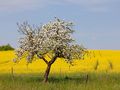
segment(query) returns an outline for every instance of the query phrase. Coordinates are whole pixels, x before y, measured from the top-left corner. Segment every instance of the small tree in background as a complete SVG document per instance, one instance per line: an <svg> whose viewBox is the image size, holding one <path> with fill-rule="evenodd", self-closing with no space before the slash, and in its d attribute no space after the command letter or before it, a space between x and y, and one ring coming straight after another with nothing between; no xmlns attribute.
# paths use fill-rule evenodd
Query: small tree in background
<svg viewBox="0 0 120 90"><path fill-rule="evenodd" d="M0 51L4 51L13 50L15 49L9 44L5 45L0 46Z"/></svg>
<svg viewBox="0 0 120 90"><path fill-rule="evenodd" d="M36 56L40 59L44 61L45 62L47 66L44 76L44 82L46 82L48 81L48 77L50 70L51 66L57 59L58 58L64 58L64 59L66 62L71 64L73 60L77 59L81 59L84 55L86 51L86 49L80 45L74 44L72 36L71 36L74 31L72 28L73 27L73 23L64 21L57 18L53 21L36 28L34 27L33 27L26 22L25 22L22 24L18 24L19 30L19 32L23 34L23 36L24 37L20 38L19 43L20 44L19 49L16 50L16 52L17 58L14 60L15 62L20 60L25 56L28 58L26 59L28 63L31 63ZM45 57L45 55L49 55L50 59L49 62Z"/></svg>

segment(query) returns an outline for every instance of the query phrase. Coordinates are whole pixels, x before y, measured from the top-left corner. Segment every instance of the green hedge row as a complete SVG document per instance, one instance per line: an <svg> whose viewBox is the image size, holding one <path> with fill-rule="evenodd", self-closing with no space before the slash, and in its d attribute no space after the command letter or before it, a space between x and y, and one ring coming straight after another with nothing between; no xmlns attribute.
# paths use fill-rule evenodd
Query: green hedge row
<svg viewBox="0 0 120 90"><path fill-rule="evenodd" d="M9 44L5 45L0 46L0 51L4 51L13 50L15 49Z"/></svg>

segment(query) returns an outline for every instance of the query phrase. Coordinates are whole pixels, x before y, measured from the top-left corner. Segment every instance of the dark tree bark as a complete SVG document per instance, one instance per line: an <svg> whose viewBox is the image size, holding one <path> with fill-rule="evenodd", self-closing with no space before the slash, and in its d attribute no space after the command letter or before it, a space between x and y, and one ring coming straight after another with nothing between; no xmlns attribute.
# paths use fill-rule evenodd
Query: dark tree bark
<svg viewBox="0 0 120 90"><path fill-rule="evenodd" d="M58 56L56 55L47 63L47 67L44 75L44 82L47 82L48 81L48 77L50 72L51 66L56 60Z"/></svg>
<svg viewBox="0 0 120 90"><path fill-rule="evenodd" d="M47 82L48 81L48 77L50 72L51 66L56 60L58 56L57 52L54 57L48 62L44 57L39 55L40 54L35 53L37 54L37 58L38 57L44 61L47 65L47 66L44 76L44 82Z"/></svg>
<svg viewBox="0 0 120 90"><path fill-rule="evenodd" d="M49 71L50 73L51 64L50 66L48 63L47 68L44 75L44 82L47 82L48 81Z"/></svg>

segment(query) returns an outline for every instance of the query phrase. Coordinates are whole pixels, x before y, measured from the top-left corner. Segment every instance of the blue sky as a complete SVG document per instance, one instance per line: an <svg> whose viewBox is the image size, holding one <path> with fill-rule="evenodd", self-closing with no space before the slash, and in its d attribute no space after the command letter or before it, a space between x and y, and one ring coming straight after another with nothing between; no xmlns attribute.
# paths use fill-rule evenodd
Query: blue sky
<svg viewBox="0 0 120 90"><path fill-rule="evenodd" d="M0 45L1 45L9 43L13 46L16 47L18 46L17 40L18 41L20 35L17 31L17 29L18 29L16 24L17 22L22 23L23 21L27 21L31 24L40 25L41 23L45 23L49 21L54 19L54 17L58 17L65 20L74 22L75 25L74 28L76 31L74 34L77 43L83 44L86 48L91 49L120 49L120 4L120 0L0 0Z"/></svg>

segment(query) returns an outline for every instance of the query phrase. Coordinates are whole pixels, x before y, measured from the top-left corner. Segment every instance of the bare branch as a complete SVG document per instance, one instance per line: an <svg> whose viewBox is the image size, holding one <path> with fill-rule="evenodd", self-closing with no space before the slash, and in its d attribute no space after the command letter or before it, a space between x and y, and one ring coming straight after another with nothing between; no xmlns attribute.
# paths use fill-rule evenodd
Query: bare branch
<svg viewBox="0 0 120 90"><path fill-rule="evenodd" d="M49 62L50 65L53 64L58 57L58 55L55 55Z"/></svg>
<svg viewBox="0 0 120 90"><path fill-rule="evenodd" d="M47 64L49 63L44 57L38 54L37 53L37 57L41 59Z"/></svg>

